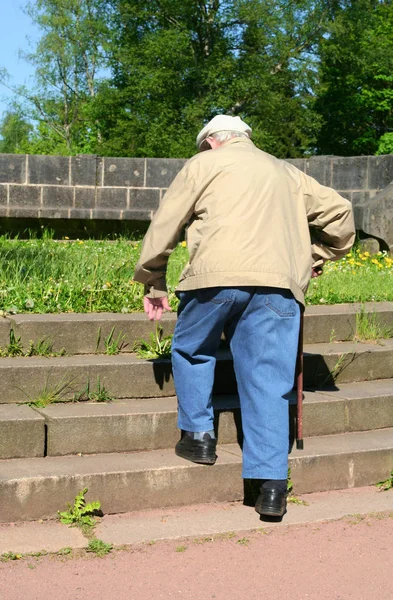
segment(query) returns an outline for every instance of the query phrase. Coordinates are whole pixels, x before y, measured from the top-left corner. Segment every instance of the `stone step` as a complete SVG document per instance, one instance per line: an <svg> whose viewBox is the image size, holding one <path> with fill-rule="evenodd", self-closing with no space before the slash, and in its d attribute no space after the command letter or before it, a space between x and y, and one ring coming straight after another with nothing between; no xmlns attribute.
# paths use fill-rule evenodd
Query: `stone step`
<svg viewBox="0 0 393 600"><path fill-rule="evenodd" d="M0 405L0 459L31 457L43 457L46 453L46 431L45 418L37 412L27 406L11 404L13 405Z"/></svg>
<svg viewBox="0 0 393 600"><path fill-rule="evenodd" d="M241 500L246 490L246 501L251 502L256 488L249 483L244 489L241 477L241 452L238 444L220 446L218 461L214 467L193 464L176 456L172 450L156 450L148 452L68 457L55 457L5 460L0 462L0 522L10 522L55 517L58 510L64 510L68 502L72 503L76 494L86 487L89 491L88 500L100 500L103 512L107 514L201 503ZM291 474L295 490L297 494L370 485L389 476L393 462L393 429L388 429L309 438L303 451L293 450L290 459Z"/></svg>
<svg viewBox="0 0 393 600"><path fill-rule="evenodd" d="M0 405L0 459L67 455L141 451L173 447L178 439L177 418L177 399L173 397L163 398L118 400L113 403L58 403L43 409L34 409L21 405ZM304 391L304 437L393 427L393 379L339 385L336 389L322 391ZM213 401L216 411L216 430L220 444L234 443L241 438L241 419L238 396L213 396ZM297 406L291 406L293 424Z"/></svg>
<svg viewBox="0 0 393 600"><path fill-rule="evenodd" d="M24 314L9 316L5 319L0 319L0 346L5 347L9 340L9 331L12 326L17 337L21 338L22 345L27 351L31 341L38 342L44 339L53 341L53 350L59 352L63 349L69 354L91 354L97 352L105 352L105 342L114 327L114 337L124 337L124 352L132 352L135 342L141 338L149 339L150 335L155 333L155 325L148 321L145 315L140 313L124 314L107 313L71 314ZM327 306L307 306L305 315L304 336L305 343L320 343L332 341L344 341L353 339L356 329L356 314L361 311L362 305L357 303ZM393 302L367 303L363 305L365 312L377 315L378 322L384 325L393 326ZM165 314L161 322L164 335L172 334L176 320L176 314Z"/></svg>
<svg viewBox="0 0 393 600"><path fill-rule="evenodd" d="M58 389L58 400L71 399L85 390L88 383L93 391L103 385L113 398L126 398L170 396L175 394L171 370L170 360L142 360L131 354L123 354L114 356L98 355L90 355L49 358L36 357L8 358L0 359L0 376L2 383L0 404L4 404L35 401L50 391ZM304 346L304 374L305 386L323 388L335 382L342 383L393 378L393 338L377 344L369 344L346 342L308 345ZM236 382L233 369L232 358L229 350L222 350L218 352L214 393L229 394L236 393Z"/></svg>
<svg viewBox="0 0 393 600"><path fill-rule="evenodd" d="M46 444L48 456L142 451L173 447L179 438L179 432L177 428L177 398L166 398L125 400L110 404L75 403L54 405L37 411L45 418L47 429L47 439ZM338 389L322 393L306 391L304 395L304 436L306 437L393 427L393 380L385 380L339 385ZM238 396L214 396L213 401L216 411L216 432L220 444L236 443L242 434Z"/></svg>

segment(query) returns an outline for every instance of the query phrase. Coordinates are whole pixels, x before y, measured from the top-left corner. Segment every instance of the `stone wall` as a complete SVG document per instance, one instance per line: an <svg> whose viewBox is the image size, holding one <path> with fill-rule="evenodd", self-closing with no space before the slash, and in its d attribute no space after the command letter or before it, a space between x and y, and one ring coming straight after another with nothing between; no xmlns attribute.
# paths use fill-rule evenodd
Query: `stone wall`
<svg viewBox="0 0 393 600"><path fill-rule="evenodd" d="M17 155L0 154L0 216L3 220L19 218L27 219L133 221L149 221L157 208L168 186L186 161L179 159L103 158L90 155L72 157ZM354 206L364 206L393 180L393 154L379 157L369 156L347 158L328 156L289 160L294 165L314 177L321 183L332 187L351 200Z"/></svg>

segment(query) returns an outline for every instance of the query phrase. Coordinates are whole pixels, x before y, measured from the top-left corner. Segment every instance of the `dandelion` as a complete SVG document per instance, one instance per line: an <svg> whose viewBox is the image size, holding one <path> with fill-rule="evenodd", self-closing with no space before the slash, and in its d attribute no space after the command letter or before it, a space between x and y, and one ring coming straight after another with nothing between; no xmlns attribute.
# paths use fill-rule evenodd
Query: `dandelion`
<svg viewBox="0 0 393 600"><path fill-rule="evenodd" d="M182 247L187 247L187 242L186 241L182 241L181 244Z"/></svg>
<svg viewBox="0 0 393 600"><path fill-rule="evenodd" d="M379 265L379 261L378 260L374 258L374 259L371 260L372 263L378 265Z"/></svg>
<svg viewBox="0 0 393 600"><path fill-rule="evenodd" d="M34 306L35 304L33 299L27 299L25 303L25 307L28 308L34 308Z"/></svg>
<svg viewBox="0 0 393 600"><path fill-rule="evenodd" d="M66 240L67 240L71 239L67 236L64 236L65 241Z"/></svg>

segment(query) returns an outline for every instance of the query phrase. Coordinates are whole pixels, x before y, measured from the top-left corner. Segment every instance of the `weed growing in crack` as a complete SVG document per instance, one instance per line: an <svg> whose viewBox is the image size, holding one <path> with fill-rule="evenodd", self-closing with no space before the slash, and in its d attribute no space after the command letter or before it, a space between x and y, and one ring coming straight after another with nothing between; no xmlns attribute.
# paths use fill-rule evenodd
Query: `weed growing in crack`
<svg viewBox="0 0 393 600"><path fill-rule="evenodd" d="M146 359L166 359L171 357L171 348L173 335L163 337L163 329L157 322L155 333L150 333L150 340L141 339L136 342L133 349L139 358Z"/></svg>
<svg viewBox="0 0 393 600"><path fill-rule="evenodd" d="M90 552L95 554L97 556L101 557L106 555L110 553L113 548L113 544L106 543L99 539L95 538L90 540L86 549L86 552Z"/></svg>
<svg viewBox="0 0 393 600"><path fill-rule="evenodd" d="M95 517L99 515L101 511L101 505L99 501L95 501L90 503L86 503L85 496L88 492L88 488L84 488L75 498L73 506L68 502L68 510L58 512L60 521L61 523L81 528L85 535L90 535L96 524Z"/></svg>
<svg viewBox="0 0 393 600"><path fill-rule="evenodd" d="M377 483L376 485L379 489L379 491L387 491L393 488L393 471L392 469L390 476L390 477L383 481Z"/></svg>

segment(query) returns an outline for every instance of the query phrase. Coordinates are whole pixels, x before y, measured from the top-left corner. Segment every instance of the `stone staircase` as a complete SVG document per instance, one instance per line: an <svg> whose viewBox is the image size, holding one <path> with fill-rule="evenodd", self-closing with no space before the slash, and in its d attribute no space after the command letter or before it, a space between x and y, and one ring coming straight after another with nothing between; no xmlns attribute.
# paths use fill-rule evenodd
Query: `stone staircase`
<svg viewBox="0 0 393 600"><path fill-rule="evenodd" d="M195 465L175 456L173 449L179 435L176 426L176 401L169 360L150 361L138 359L131 351L136 340L148 337L154 326L142 315L94 314L70 315L17 315L0 320L0 347L9 344L10 328L26 349L32 340L52 339L54 352L65 349L67 356L0 358L0 523L53 517L85 487L89 489L88 499L100 499L104 514L219 501L240 501L248 491L241 478L241 421L231 357L224 343L218 355L214 399L219 440L218 461L214 467ZM308 307L305 316L305 338L304 451L292 450L289 461L296 494L368 485L387 478L393 468L393 338L376 343L364 343L354 340L359 305ZM62 387L62 401L70 400L88 384L92 387L104 387L115 400L109 403L75 402L56 403L44 408L34 408L20 403L32 402L57 385ZM374 313L379 322L393 327L393 303L366 304L365 312ZM104 344L114 327L115 335L122 334L128 345L117 356L104 355ZM172 332L176 318L166 314L162 323L165 335Z"/></svg>

